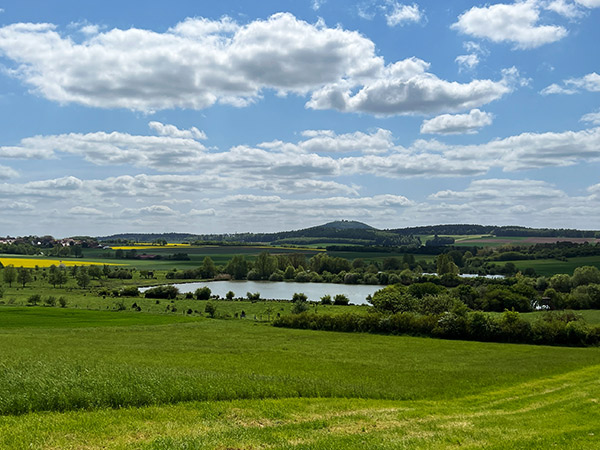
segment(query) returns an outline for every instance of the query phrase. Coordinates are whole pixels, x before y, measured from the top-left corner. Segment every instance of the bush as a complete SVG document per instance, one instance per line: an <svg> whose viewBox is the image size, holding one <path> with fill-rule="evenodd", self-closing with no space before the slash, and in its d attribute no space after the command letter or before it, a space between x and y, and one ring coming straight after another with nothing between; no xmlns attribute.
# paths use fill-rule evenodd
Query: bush
<svg viewBox="0 0 600 450"><path fill-rule="evenodd" d="M47 306L54 307L56 304L56 298L53 296L48 296L50 297L46 298L45 303Z"/></svg>
<svg viewBox="0 0 600 450"><path fill-rule="evenodd" d="M67 305L67 301L65 297L63 296L62 296L58 298L58 302L61 308L65 308Z"/></svg>
<svg viewBox="0 0 600 450"><path fill-rule="evenodd" d="M209 317L214 318L216 314L217 309L216 305L211 302L209 302L205 305L205 309L204 311Z"/></svg>
<svg viewBox="0 0 600 450"><path fill-rule="evenodd" d="M41 301L41 297L40 294L34 294L28 297L27 303L31 305L36 305Z"/></svg>
<svg viewBox="0 0 600 450"><path fill-rule="evenodd" d="M323 305L330 305L333 303L330 295L325 295L320 298L322 306Z"/></svg>
<svg viewBox="0 0 600 450"><path fill-rule="evenodd" d="M162 285L164 286L159 286L149 289L145 293L145 297L148 298L171 299L176 299L180 291L175 286L169 285Z"/></svg>
<svg viewBox="0 0 600 450"><path fill-rule="evenodd" d="M137 287L135 286L127 286L122 288L120 292L120 296L129 297L138 297L140 293Z"/></svg>
<svg viewBox="0 0 600 450"><path fill-rule="evenodd" d="M207 300L210 298L211 294L211 289L205 286L206 287L198 288L195 292L195 296L197 300Z"/></svg>
<svg viewBox="0 0 600 450"><path fill-rule="evenodd" d="M301 301L305 302L309 299L308 298L304 293L294 293L292 299L293 302Z"/></svg>
<svg viewBox="0 0 600 450"><path fill-rule="evenodd" d="M349 304L349 300L347 296L343 294L338 294L334 296L333 301L334 305L344 305L344 306Z"/></svg>

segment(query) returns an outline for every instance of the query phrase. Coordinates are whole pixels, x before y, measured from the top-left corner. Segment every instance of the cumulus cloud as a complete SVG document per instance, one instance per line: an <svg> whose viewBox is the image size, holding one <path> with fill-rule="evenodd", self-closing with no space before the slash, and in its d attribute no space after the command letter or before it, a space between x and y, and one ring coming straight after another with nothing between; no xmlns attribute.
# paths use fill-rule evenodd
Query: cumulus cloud
<svg viewBox="0 0 600 450"><path fill-rule="evenodd" d="M594 72L591 73L579 78L572 78L564 80L561 85L557 84L551 84L539 92L543 95L558 94L563 94L570 95L578 93L583 90L591 92L600 92L600 75Z"/></svg>
<svg viewBox="0 0 600 450"><path fill-rule="evenodd" d="M179 138L187 139L206 140L207 138L206 134L195 127L186 130L182 130L173 125L167 124L163 124L159 122L155 121L151 121L148 125L152 129L161 136L165 136Z"/></svg>
<svg viewBox="0 0 600 450"><path fill-rule="evenodd" d="M576 2L577 3L588 8L596 8L600 7L600 0L575 0Z"/></svg>
<svg viewBox="0 0 600 450"><path fill-rule="evenodd" d="M565 217L578 217L578 227L591 229L600 217L598 207L600 203L594 195L593 186L588 189L588 193L580 196L571 196L550 183L538 180L496 179L473 180L465 190L444 190L431 194L426 201L409 210L410 215L425 223L437 222L454 219L458 213L465 222L503 224L509 225L526 222L532 226L547 227L556 227L573 226L564 221Z"/></svg>
<svg viewBox="0 0 600 450"><path fill-rule="evenodd" d="M467 114L450 115L450 114L441 115L431 119L424 121L421 127L421 133L426 134L473 134L483 127L491 124L493 120L493 116L491 113L483 112L478 109L473 109Z"/></svg>
<svg viewBox="0 0 600 450"><path fill-rule="evenodd" d="M52 24L12 24L0 29L0 51L16 63L15 73L47 99L63 103L75 103L104 108L124 108L146 112L166 108L203 109L217 102L243 106L259 98L262 89L273 89L285 92L306 92L319 86L349 77L359 79L376 71L381 64L381 58L376 56L374 43L356 32L326 27L323 23L312 24L299 20L289 13L278 13L265 20L256 20L242 26L227 18L216 21L201 18L187 19L163 33L133 28L126 30L115 29L94 35L78 44L68 36L63 37Z"/></svg>
<svg viewBox="0 0 600 450"><path fill-rule="evenodd" d="M200 210L196 209L192 209L189 211L189 215L194 216L215 216L216 212L214 208L210 208L208 209L204 209Z"/></svg>
<svg viewBox="0 0 600 450"><path fill-rule="evenodd" d="M409 5L400 3L395 0L387 0L387 9L385 16L388 26L404 25L408 23L418 23L424 20L425 16L416 3Z"/></svg>
<svg viewBox="0 0 600 450"><path fill-rule="evenodd" d="M583 116L582 116L580 120L584 122L589 122L595 125L600 125L600 110L594 112L588 113Z"/></svg>
<svg viewBox="0 0 600 450"><path fill-rule="evenodd" d="M13 169L9 167L0 165L0 179L4 179L15 178L18 176L18 173Z"/></svg>
<svg viewBox="0 0 600 450"><path fill-rule="evenodd" d="M99 216L104 214L103 212L96 208L77 206L70 208L68 211L69 214L74 215L97 216Z"/></svg>
<svg viewBox="0 0 600 450"><path fill-rule="evenodd" d="M538 0L528 0L509 4L496 4L483 7L473 7L459 16L458 21L450 27L464 34L475 37L488 39L494 42L513 42L516 49L529 49L534 48L563 39L568 33L564 27L555 25L540 25L540 4Z"/></svg>
<svg viewBox="0 0 600 450"><path fill-rule="evenodd" d="M460 70L472 69L478 65L480 61L477 54L469 54L465 55L460 55L455 58L455 60L458 64Z"/></svg>
<svg viewBox="0 0 600 450"><path fill-rule="evenodd" d="M515 79L516 69L512 68L503 72L503 78L497 81L487 80L474 80L468 83L451 82L443 80L428 72L429 64L417 58L409 58L386 67L378 77L366 83L358 92L354 93L347 83L329 85L315 92L306 106L315 109L336 109L341 111L366 112L379 115L414 114L426 114L442 112L456 112L481 106L496 100L513 91Z"/></svg>
<svg viewBox="0 0 600 450"><path fill-rule="evenodd" d="M259 100L267 89L282 94L293 93L310 96L307 108L373 113L382 115L454 112L481 106L501 97L514 89L506 80L472 80L469 84L446 81L429 72L429 64L416 58L386 64L378 54L374 42L357 32L327 27L321 20L315 24L305 22L288 13L278 13L265 20L256 20L242 26L228 17L215 21L203 18L189 18L163 33L134 28L103 31L96 30L80 42L68 35L63 36L54 24L17 23L0 28L0 52L15 64L9 71L47 99L61 103L74 103L103 108L124 108L146 112L172 108L203 109L218 103L242 107ZM390 20L400 22L423 15L417 5L405 5L392 1L384 5L392 6ZM165 136L203 138L201 130L176 130L157 123L154 129Z"/></svg>
<svg viewBox="0 0 600 450"><path fill-rule="evenodd" d="M569 19L575 19L583 17L585 14L583 10L575 3L565 0L553 0L547 2L543 4L544 9L550 10Z"/></svg>

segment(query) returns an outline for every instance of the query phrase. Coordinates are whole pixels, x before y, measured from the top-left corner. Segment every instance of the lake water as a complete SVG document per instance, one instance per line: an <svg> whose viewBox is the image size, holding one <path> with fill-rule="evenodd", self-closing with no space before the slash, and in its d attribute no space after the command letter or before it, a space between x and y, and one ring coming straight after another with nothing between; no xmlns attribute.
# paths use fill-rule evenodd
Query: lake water
<svg viewBox="0 0 600 450"><path fill-rule="evenodd" d="M173 284L183 293L193 292L197 289L205 286L210 288L212 295L218 295L223 299L229 290L234 292L236 298L245 297L247 292L259 292L261 299L276 299L291 300L294 293L304 293L310 301L319 301L322 296L330 294L332 298L339 293L347 296L352 304L367 304L366 297L385 287L380 285L355 285L324 283L273 282L265 281L216 281ZM142 292L148 288L139 290Z"/></svg>

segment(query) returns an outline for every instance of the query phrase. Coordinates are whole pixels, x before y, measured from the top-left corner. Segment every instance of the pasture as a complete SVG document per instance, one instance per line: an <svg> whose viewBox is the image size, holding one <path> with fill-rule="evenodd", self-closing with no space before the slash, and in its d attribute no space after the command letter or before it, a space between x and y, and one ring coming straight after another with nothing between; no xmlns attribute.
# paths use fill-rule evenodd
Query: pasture
<svg viewBox="0 0 600 450"><path fill-rule="evenodd" d="M576 268L582 266L594 266L600 268L600 256L587 256L585 257L579 257L569 258L565 261L554 259L521 260L509 261L503 261L498 263L499 265L503 265L509 262L513 263L519 270L523 270L527 268L533 268L538 276L551 276L558 273L563 273L571 275Z"/></svg>
<svg viewBox="0 0 600 450"><path fill-rule="evenodd" d="M278 448L444 448L461 444L469 448L536 448L586 446L595 441L599 416L596 401L599 395L600 351L596 348L566 348L437 340L421 338L281 329L251 321L217 320L124 312L76 311L47 308L16 308L4 306L0 308L0 447L14 449L87 448L125 449L256 448L264 446Z"/></svg>

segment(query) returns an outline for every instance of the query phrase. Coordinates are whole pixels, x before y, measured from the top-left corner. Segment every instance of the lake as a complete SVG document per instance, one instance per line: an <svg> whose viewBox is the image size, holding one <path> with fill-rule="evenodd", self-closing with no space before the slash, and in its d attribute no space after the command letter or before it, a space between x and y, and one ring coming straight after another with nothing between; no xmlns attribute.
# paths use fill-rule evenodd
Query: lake
<svg viewBox="0 0 600 450"><path fill-rule="evenodd" d="M261 299L276 299L291 300L294 293L304 293L310 301L319 301L322 296L330 294L332 298L338 294L345 294L353 305L367 304L366 297L385 287L380 285L355 285L324 283L275 282L265 281L252 281L240 280L238 281L218 281L171 284L178 288L181 293L193 292L197 289L205 286L210 288L212 295L218 295L223 299L229 290L234 292L236 298L245 297L247 292L259 292ZM148 288L140 289L142 292Z"/></svg>

